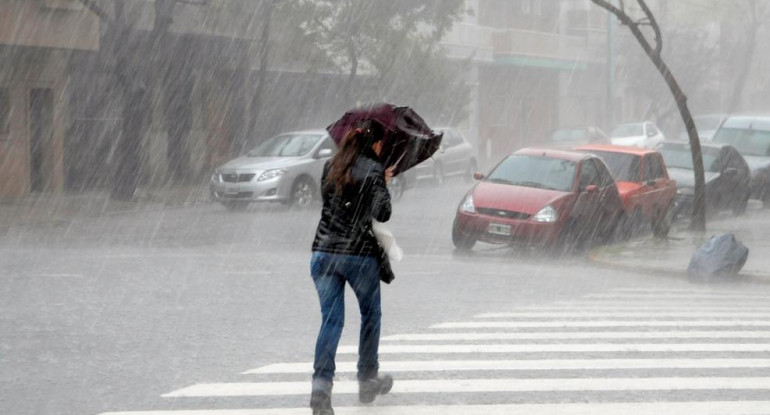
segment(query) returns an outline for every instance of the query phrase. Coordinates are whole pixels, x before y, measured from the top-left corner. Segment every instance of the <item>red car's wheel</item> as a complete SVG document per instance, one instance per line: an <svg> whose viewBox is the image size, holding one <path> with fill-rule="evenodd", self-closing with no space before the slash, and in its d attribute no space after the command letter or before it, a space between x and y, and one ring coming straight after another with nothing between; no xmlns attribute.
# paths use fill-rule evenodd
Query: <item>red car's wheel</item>
<svg viewBox="0 0 770 415"><path fill-rule="evenodd" d="M452 232L452 241L455 247L459 250L467 251L472 249L476 242L476 239L471 235L464 233L459 227L456 221L453 225Z"/></svg>
<svg viewBox="0 0 770 415"><path fill-rule="evenodd" d="M663 211L658 210L652 220L652 229L654 237L661 238L665 238L668 236L673 218L673 210L670 206Z"/></svg>

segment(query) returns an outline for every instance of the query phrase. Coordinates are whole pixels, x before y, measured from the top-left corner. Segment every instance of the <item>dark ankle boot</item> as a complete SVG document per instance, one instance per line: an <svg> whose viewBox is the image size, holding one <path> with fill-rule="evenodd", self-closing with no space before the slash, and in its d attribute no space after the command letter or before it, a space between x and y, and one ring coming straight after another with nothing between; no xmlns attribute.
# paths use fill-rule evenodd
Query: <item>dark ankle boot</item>
<svg viewBox="0 0 770 415"><path fill-rule="evenodd" d="M320 379L315 379L313 382L310 403L313 415L334 415L334 411L331 405L331 393L333 385L331 381Z"/></svg>
<svg viewBox="0 0 770 415"><path fill-rule="evenodd" d="M370 403L374 401L377 395L383 395L388 393L391 389L394 382L392 376L385 374L387 375L379 376L366 380L359 380L359 399L361 403Z"/></svg>

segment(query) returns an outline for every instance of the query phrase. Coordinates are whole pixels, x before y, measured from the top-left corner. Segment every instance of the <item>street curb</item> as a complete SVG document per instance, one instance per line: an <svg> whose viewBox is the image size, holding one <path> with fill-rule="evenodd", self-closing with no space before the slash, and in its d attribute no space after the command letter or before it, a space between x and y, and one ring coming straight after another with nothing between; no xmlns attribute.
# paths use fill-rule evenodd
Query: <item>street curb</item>
<svg viewBox="0 0 770 415"><path fill-rule="evenodd" d="M681 270L669 268L635 264L627 264L608 260L601 258L601 254L597 252L602 248L591 250L588 256L589 261L602 267L609 269L613 269L623 271L636 272L653 273L657 275L670 277L687 279L687 274L686 270ZM742 272L739 274L741 281L763 284L770 284L770 275L762 275L751 273Z"/></svg>

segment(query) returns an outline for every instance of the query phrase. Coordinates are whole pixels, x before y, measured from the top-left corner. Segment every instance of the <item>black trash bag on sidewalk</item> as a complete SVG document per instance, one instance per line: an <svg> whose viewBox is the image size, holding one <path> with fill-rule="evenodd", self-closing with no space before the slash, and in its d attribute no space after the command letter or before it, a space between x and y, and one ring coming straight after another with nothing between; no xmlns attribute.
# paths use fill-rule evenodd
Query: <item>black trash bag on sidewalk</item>
<svg viewBox="0 0 770 415"><path fill-rule="evenodd" d="M688 277L691 282L699 282L722 281L736 277L747 261L749 250L745 245L735 239L735 235L731 233L726 233L713 236L700 247L692 256L688 269Z"/></svg>

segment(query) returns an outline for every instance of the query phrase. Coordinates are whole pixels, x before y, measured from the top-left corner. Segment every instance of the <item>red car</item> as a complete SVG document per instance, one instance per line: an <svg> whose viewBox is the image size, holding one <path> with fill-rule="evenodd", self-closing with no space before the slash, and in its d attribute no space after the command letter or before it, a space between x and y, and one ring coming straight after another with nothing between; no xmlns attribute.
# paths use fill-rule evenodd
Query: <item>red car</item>
<svg viewBox="0 0 770 415"><path fill-rule="evenodd" d="M589 152L601 158L610 170L616 181L626 212L626 222L627 230L631 232L638 230L642 223L650 222L655 236L664 237L668 234L671 220L671 210L677 192L676 181L670 180L664 160L658 151L633 147L609 145L587 145L575 148L575 150Z"/></svg>
<svg viewBox="0 0 770 415"><path fill-rule="evenodd" d="M550 149L522 149L505 159L495 167L487 177L477 173L476 178L481 180L468 193L458 207L452 233L453 242L456 248L464 250L471 249L476 242L515 244L519 243L554 246L563 241L567 246L589 240L596 236L607 237L612 235L624 211L614 179L604 163L597 157L590 154Z"/></svg>

